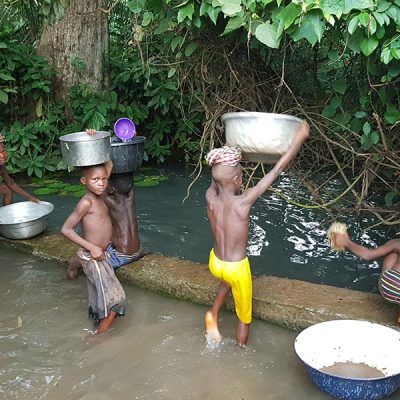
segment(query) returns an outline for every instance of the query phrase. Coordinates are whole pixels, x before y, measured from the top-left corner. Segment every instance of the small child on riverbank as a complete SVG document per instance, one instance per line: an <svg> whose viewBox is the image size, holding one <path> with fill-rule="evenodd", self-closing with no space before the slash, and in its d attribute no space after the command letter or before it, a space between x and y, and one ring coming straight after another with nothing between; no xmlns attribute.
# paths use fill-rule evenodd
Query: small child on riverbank
<svg viewBox="0 0 400 400"><path fill-rule="evenodd" d="M384 244L373 249L357 244L350 239L344 224L335 223L328 231L328 238L333 249L338 251L347 249L360 258L367 261L383 258L382 270L380 275L378 287L381 294L384 299L392 303L400 305L400 239L389 240ZM400 313L397 321L400 325ZM335 229L337 225L340 229Z"/></svg>
<svg viewBox="0 0 400 400"><path fill-rule="evenodd" d="M240 194L242 182L241 149L227 146L210 151L205 158L212 169L212 182L206 193L207 213L214 239L213 248L210 253L209 266L211 273L221 281L213 306L205 315L205 322L208 342L218 344L222 338L218 328L218 318L220 309L224 303L227 295L232 291L238 323L236 333L236 341L239 346L243 346L247 344L252 318L252 280L249 261L246 254L250 210L255 202L270 186L294 157L309 134L309 127L307 123L303 122L288 151L283 155L272 169L259 181L257 185Z"/></svg>
<svg viewBox="0 0 400 400"><path fill-rule="evenodd" d="M81 183L86 186L86 193L77 204L76 208L63 224L61 233L70 240L81 247L77 253L87 279L89 302L89 316L100 322L96 333L103 333L110 328L115 318L125 314L125 293L108 260L107 248L111 240L112 230L112 225L108 210L104 200L104 196L113 163L110 161L105 164L91 166L82 168ZM83 234L81 238L74 229L80 222Z"/></svg>
<svg viewBox="0 0 400 400"><path fill-rule="evenodd" d="M5 183L0 183L0 194L4 194L3 201L3 206L10 205L13 201L13 193L16 193L24 197L33 202L38 203L39 199L29 194L16 183L14 181L10 176L7 170L6 165L8 159L8 155L4 144L5 140L4 136L0 134L0 175Z"/></svg>

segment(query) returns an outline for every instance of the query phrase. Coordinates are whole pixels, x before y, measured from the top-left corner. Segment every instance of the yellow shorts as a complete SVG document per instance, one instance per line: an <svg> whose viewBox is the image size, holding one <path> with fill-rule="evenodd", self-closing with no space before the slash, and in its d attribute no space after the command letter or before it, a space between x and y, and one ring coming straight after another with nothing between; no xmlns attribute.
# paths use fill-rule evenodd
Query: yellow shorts
<svg viewBox="0 0 400 400"><path fill-rule="evenodd" d="M248 324L252 322L252 280L249 261L247 257L241 261L229 262L218 259L212 249L210 253L209 262L209 268L211 273L217 278L222 280L231 286L232 294L234 299L236 315L241 322Z"/></svg>

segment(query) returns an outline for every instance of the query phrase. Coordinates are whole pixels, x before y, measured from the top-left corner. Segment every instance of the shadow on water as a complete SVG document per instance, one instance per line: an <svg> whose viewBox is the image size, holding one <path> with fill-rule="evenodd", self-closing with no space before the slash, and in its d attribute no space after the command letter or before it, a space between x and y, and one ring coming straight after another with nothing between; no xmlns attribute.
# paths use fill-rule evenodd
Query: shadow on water
<svg viewBox="0 0 400 400"><path fill-rule="evenodd" d="M330 398L314 386L294 352L293 343L296 333L257 320L253 322L249 345L244 351L236 347L234 337L236 319L233 313L221 312L221 331L225 339L217 350L207 349L203 325L204 307L155 295L130 286L125 287L128 302L127 315L117 320L113 328L101 337L91 335L92 325L86 316L87 298L85 278L81 276L75 281L65 281L63 268L46 260L41 260L1 246L0 251L0 265L2 277L0 284L0 398L4 400L75 399L84 400L181 399L236 399L257 400L263 398L273 399L322 400Z"/></svg>
<svg viewBox="0 0 400 400"><path fill-rule="evenodd" d="M259 199L251 211L248 252L253 274L258 276L263 274L290 278L377 293L377 282L381 266L376 262L365 262L347 252L339 254L330 249L325 233L333 220L326 210L300 208L288 203L274 193L268 192ZM170 256L174 256L207 264L209 251L212 246L212 238L206 214L204 195L210 181L209 169L205 168L202 175L192 187L189 198L182 204L188 185L191 181L190 171L180 167L167 167L155 172L169 176L169 180L153 187L136 187L136 202L141 241L146 250ZM362 231L375 222L371 219L345 214L340 220L346 223L353 238L362 244L369 246L380 245L390 238L384 228ZM41 196L41 198L54 204L56 208L49 221L49 229L58 231L66 217L74 208L78 200L73 197L49 196ZM284 192L305 195L293 177L283 174L273 187ZM332 199L338 195L339 189L332 186Z"/></svg>

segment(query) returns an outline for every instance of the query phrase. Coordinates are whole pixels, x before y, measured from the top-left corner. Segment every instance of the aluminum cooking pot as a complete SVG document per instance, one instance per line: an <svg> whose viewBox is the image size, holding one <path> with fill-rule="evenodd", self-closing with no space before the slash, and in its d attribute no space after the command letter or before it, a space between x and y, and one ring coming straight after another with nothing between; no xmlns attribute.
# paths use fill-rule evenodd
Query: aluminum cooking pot
<svg viewBox="0 0 400 400"><path fill-rule="evenodd" d="M61 149L63 160L67 165L80 167L101 164L109 160L110 160L110 151L111 147L110 138L110 133L105 131L96 131L94 135L89 135L85 132L80 132L64 135L59 138L61 145Z"/></svg>

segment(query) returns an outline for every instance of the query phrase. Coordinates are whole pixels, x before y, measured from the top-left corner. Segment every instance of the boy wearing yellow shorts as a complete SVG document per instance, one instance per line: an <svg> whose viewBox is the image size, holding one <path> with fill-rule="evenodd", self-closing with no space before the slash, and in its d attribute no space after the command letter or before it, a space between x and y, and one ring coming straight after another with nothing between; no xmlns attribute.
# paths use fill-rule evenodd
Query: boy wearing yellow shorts
<svg viewBox="0 0 400 400"><path fill-rule="evenodd" d="M241 150L237 147L224 146L211 151L206 155L206 160L212 169L212 182L206 193L207 213L214 239L213 248L210 253L209 266L211 273L221 281L215 300L211 308L205 315L205 320L207 339L218 344L222 338L218 328L218 317L220 309L224 303L227 295L232 291L238 323L236 333L236 343L242 347L247 344L252 318L252 281L250 267L246 253L250 210L255 202L268 188L275 180L298 152L302 144L309 134L309 127L307 123L303 122L289 149L279 160L273 168L253 187L241 194L242 179Z"/></svg>

